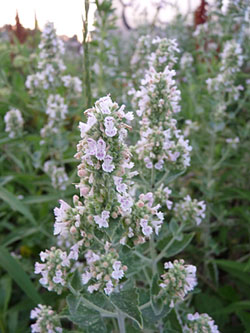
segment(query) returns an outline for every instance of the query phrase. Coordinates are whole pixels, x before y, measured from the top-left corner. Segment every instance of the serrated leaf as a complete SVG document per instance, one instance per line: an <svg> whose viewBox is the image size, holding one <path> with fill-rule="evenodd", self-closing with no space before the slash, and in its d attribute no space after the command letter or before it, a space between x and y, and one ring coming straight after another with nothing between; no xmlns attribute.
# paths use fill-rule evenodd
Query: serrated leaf
<svg viewBox="0 0 250 333"><path fill-rule="evenodd" d="M95 305L104 310L106 310L110 312L114 312L115 314L115 307L111 303L109 297L101 293L90 294L89 292L82 292L83 297L89 302L90 302L94 305Z"/></svg>
<svg viewBox="0 0 250 333"><path fill-rule="evenodd" d="M69 309L69 311L70 315L68 316L69 320L70 320L81 328L84 328L89 330L90 332L95 333L102 333L106 332L106 328L102 319L99 312L93 309L88 308L83 302L81 296L68 295L67 298L67 302Z"/></svg>
<svg viewBox="0 0 250 333"><path fill-rule="evenodd" d="M135 321L141 329L143 327L142 316L138 306L138 294L136 290L135 289L131 289L129 290L121 291L117 293L112 293L110 297L111 302L121 311L128 317Z"/></svg>

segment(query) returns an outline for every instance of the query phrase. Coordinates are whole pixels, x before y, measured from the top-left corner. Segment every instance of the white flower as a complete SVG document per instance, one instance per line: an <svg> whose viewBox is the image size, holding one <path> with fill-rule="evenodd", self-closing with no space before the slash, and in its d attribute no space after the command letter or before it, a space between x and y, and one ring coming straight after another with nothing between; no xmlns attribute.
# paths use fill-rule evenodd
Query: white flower
<svg viewBox="0 0 250 333"><path fill-rule="evenodd" d="M109 226L107 219L108 221L110 214L110 213L111 212L107 211L104 210L101 215L102 216L95 215L94 218L96 224L98 224L99 228L103 228L101 227L108 228Z"/></svg>
<svg viewBox="0 0 250 333"><path fill-rule="evenodd" d="M121 205L121 207L124 213L129 213L131 210L132 205L133 207L133 200L128 194L120 195L118 194L117 196L118 200Z"/></svg>
<svg viewBox="0 0 250 333"><path fill-rule="evenodd" d="M90 272L86 271L86 272L82 274L82 282L84 285L87 284L92 277L92 274Z"/></svg>
<svg viewBox="0 0 250 333"><path fill-rule="evenodd" d="M117 129L114 125L115 120L114 119L114 118L109 116L105 118L104 122L105 130L105 134L110 137L112 137L116 135L117 133Z"/></svg>
<svg viewBox="0 0 250 333"><path fill-rule="evenodd" d="M104 159L106 155L106 145L105 141L101 138L99 138L98 142L97 140L96 151L96 158L99 160L104 160Z"/></svg>
<svg viewBox="0 0 250 333"><path fill-rule="evenodd" d="M21 133L23 128L24 122L21 112L17 109L11 109L5 114L4 119L6 126L5 131L9 133L9 137L12 138L19 136Z"/></svg>
<svg viewBox="0 0 250 333"><path fill-rule="evenodd" d="M112 156L108 155L106 155L104 159L104 161L102 165L102 169L106 172L110 172L109 173L113 171L115 168L114 164L112 164L113 159Z"/></svg>
<svg viewBox="0 0 250 333"><path fill-rule="evenodd" d="M88 119L87 122L88 123L79 122L79 126L81 133L81 138L84 138L86 133L88 132L97 121L96 117L91 113L87 114Z"/></svg>
<svg viewBox="0 0 250 333"><path fill-rule="evenodd" d="M114 181L116 188L116 190L120 193L126 193L128 186L124 183L122 183L122 179L121 177L113 176Z"/></svg>
<svg viewBox="0 0 250 333"><path fill-rule="evenodd" d="M113 291L114 287L113 289L113 284L111 280L110 279L107 283L105 288L104 289L104 290L107 296L108 295L109 296Z"/></svg>
<svg viewBox="0 0 250 333"><path fill-rule="evenodd" d="M93 285L88 286L87 290L88 290L90 294L91 292L91 295L94 291L98 291L100 287L100 283L99 285L98 283Z"/></svg>
<svg viewBox="0 0 250 333"><path fill-rule="evenodd" d="M112 272L112 276L115 280L119 280L120 279L124 276L124 272L121 268L121 262L119 261L115 261L112 267L113 267L114 271Z"/></svg>
<svg viewBox="0 0 250 333"><path fill-rule="evenodd" d="M96 100L95 107L99 110L104 114L109 114L111 113L110 109L112 108L114 104L111 99L110 96L106 96L101 98L97 101Z"/></svg>

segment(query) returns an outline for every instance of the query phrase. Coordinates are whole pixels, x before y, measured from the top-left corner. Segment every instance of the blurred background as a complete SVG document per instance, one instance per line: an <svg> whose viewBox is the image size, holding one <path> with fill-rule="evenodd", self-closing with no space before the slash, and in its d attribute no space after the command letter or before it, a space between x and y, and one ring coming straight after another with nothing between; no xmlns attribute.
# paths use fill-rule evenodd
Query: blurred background
<svg viewBox="0 0 250 333"><path fill-rule="evenodd" d="M0 5L0 22L1 32L4 33L6 29L5 25L15 25L15 18L17 11L21 24L26 28L33 29L36 23L42 29L47 21L53 21L59 35L64 35L70 37L77 36L78 40L82 41L82 16L84 12L84 1L80 0L74 0L73 2L56 0L52 1L48 0L12 0L4 2ZM191 23L194 10L199 6L201 0L114 0L113 5L116 10L118 18L118 27L123 30L136 27L146 22L144 21L152 22L157 15L157 25L168 22L179 13L188 17L188 19ZM89 30L93 30L94 14L96 7L93 0L90 7L90 14ZM223 5L225 8L229 0L223 0ZM207 3L212 3L215 1L211 0Z"/></svg>

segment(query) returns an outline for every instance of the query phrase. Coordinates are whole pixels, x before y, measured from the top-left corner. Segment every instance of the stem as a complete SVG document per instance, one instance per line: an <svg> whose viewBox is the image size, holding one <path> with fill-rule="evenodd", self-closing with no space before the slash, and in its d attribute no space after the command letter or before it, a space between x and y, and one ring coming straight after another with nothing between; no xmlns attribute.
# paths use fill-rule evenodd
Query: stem
<svg viewBox="0 0 250 333"><path fill-rule="evenodd" d="M163 176L156 184L155 188L156 188L157 190L158 186L160 186L162 182L166 179L169 173L169 170L167 170Z"/></svg>
<svg viewBox="0 0 250 333"><path fill-rule="evenodd" d="M118 316L117 316L119 328L119 332L122 333L126 333L125 322L125 317L123 313L119 311L118 312Z"/></svg>
<svg viewBox="0 0 250 333"><path fill-rule="evenodd" d="M89 4L89 0L85 0L85 19L83 19L83 41L84 61L84 74L85 90L85 94L86 108L90 108L92 104L91 81L90 83L90 70L89 51L89 42L87 41L88 33L88 20Z"/></svg>
<svg viewBox="0 0 250 333"><path fill-rule="evenodd" d="M142 254L139 252L135 250L134 253L136 255L145 261L149 263L151 263L151 260L150 259L146 257Z"/></svg>
<svg viewBox="0 0 250 333"><path fill-rule="evenodd" d="M156 262L158 262L165 256L165 252L169 249L176 239L175 235L170 241L163 249L160 253L156 258ZM177 235L178 234L182 231L183 227L182 224L177 231Z"/></svg>
<svg viewBox="0 0 250 333"><path fill-rule="evenodd" d="M157 272L157 265L156 254L155 247L154 238L153 235L150 239L150 247L151 261L152 265L153 277Z"/></svg>

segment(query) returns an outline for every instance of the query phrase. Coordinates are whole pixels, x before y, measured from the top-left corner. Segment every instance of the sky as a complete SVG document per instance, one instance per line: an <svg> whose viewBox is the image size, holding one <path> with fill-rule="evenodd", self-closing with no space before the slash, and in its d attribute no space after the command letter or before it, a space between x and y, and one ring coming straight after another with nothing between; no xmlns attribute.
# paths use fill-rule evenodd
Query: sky
<svg viewBox="0 0 250 333"><path fill-rule="evenodd" d="M39 27L41 30L47 21L53 21L59 35L66 35L70 37L76 34L81 41L82 37L82 17L84 10L84 0L7 0L0 0L0 27L6 24L15 24L15 20L16 10L18 10L20 20L24 27L29 28L34 28L34 20L35 12L38 20ZM200 0L173 0L178 2L183 12L187 10L189 3L192 9L196 8L199 4ZM140 3L140 6L145 5L151 6L149 4L153 0L134 0L134 3ZM90 21L93 22L94 12L94 5L90 12ZM168 9L167 17L171 18L171 14ZM130 14L128 10L128 15Z"/></svg>

